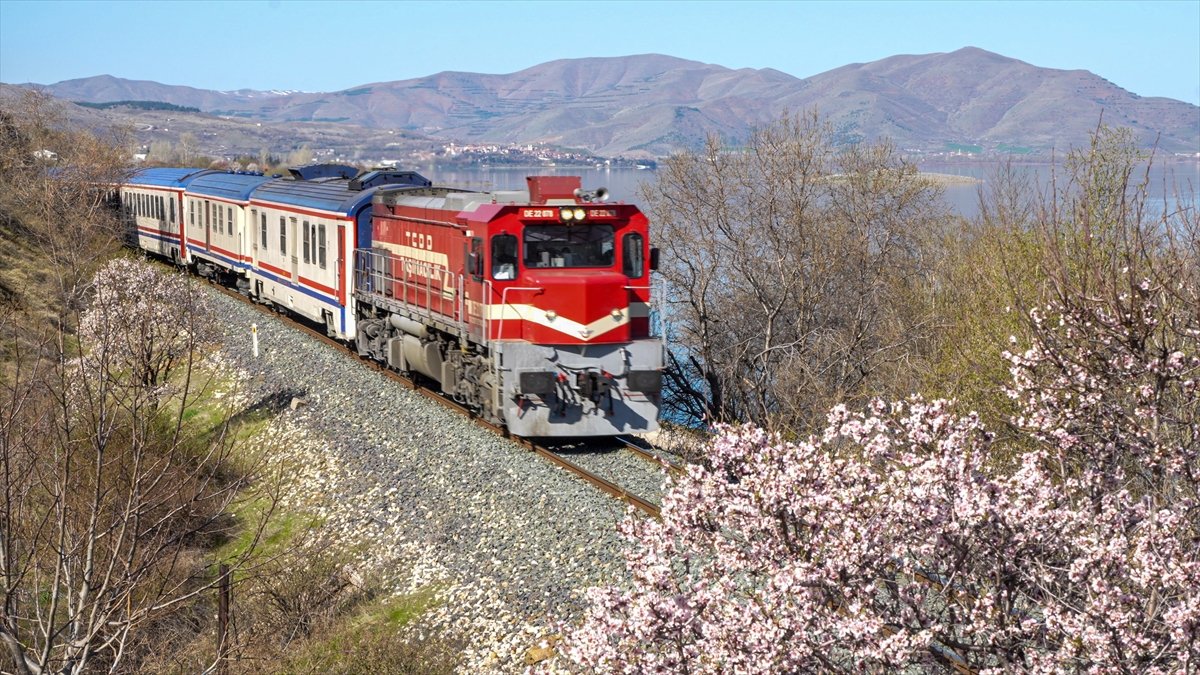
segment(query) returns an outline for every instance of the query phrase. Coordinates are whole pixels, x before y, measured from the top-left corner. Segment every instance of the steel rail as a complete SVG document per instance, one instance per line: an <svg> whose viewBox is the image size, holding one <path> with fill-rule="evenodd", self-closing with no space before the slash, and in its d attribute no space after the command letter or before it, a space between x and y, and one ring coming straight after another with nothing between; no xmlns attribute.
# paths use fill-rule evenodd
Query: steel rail
<svg viewBox="0 0 1200 675"><path fill-rule="evenodd" d="M685 465L657 452L657 448L647 441L634 436L615 436L615 440L640 457L659 465L667 464L669 470L674 473L682 473L685 469Z"/></svg>
<svg viewBox="0 0 1200 675"><path fill-rule="evenodd" d="M660 507L652 502L636 495L622 487L584 468L553 451L528 439L510 436L519 443L551 462L579 476L589 483L619 500L631 505L657 519L661 518Z"/></svg>

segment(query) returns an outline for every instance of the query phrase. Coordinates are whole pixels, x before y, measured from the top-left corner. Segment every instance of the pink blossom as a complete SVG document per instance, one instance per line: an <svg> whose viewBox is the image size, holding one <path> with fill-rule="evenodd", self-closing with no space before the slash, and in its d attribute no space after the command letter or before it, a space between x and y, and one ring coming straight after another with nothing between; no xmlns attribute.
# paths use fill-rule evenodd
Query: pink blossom
<svg viewBox="0 0 1200 675"><path fill-rule="evenodd" d="M960 415L948 401L874 402L864 414L839 406L830 411L826 429L803 441L785 442L753 427L721 427L710 444L706 462L674 479L664 497L661 522L630 517L623 525L630 585L592 590L589 614L569 635L563 651L576 662L599 672L769 673L802 671L845 672L939 669L952 657L981 672L1194 672L1200 665L1200 402L1195 384L1200 317L1172 314L1160 288L1140 281L1137 292L1107 300L1075 299L1033 310L1034 343L1005 354L1012 378L1005 392L1019 404L1016 444L1001 448L974 415ZM998 450L1016 461L1008 472L991 464Z"/></svg>

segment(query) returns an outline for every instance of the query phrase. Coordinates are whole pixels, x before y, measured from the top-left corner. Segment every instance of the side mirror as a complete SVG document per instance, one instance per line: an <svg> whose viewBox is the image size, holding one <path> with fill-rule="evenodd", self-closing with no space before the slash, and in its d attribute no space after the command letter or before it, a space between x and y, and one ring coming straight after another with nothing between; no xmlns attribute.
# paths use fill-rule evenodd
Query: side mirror
<svg viewBox="0 0 1200 675"><path fill-rule="evenodd" d="M659 268L659 249L655 247L651 247L650 250L649 267L651 271L657 271Z"/></svg>

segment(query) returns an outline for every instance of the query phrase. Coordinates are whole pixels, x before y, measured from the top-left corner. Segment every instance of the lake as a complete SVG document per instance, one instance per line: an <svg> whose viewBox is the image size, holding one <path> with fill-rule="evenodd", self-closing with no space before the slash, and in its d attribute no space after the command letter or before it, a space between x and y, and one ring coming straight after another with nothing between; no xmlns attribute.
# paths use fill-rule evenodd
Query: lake
<svg viewBox="0 0 1200 675"><path fill-rule="evenodd" d="M540 167L533 168L485 167L464 169L425 167L415 169L439 185L453 185L472 190L502 190L525 189L525 176L537 174L552 175L580 175L584 189L608 188L610 194L609 201L640 202L639 188L642 183L655 180L655 170ZM978 214L979 191L988 189L997 168L997 163L995 162L924 163L920 165L922 171L968 177L980 181L976 183L951 183L944 185L946 202L953 211L968 218ZM1153 200L1175 201L1171 186L1178 186L1181 197L1194 203L1200 198L1200 161L1174 161L1155 165L1150 171L1150 193ZM1051 164L1015 164L1016 171L1028 173L1036 184L1047 187L1052 177Z"/></svg>

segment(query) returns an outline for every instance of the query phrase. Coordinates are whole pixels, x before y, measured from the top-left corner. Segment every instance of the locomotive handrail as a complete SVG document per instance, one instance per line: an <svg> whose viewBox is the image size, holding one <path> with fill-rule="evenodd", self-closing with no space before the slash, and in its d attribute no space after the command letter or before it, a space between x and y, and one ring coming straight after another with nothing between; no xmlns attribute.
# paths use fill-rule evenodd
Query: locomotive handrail
<svg viewBox="0 0 1200 675"><path fill-rule="evenodd" d="M507 294L509 290L526 291L534 291L541 293L545 291L545 287L530 287L510 286L503 289L501 296L501 310L497 333L498 337L503 338L503 323L505 319L506 309L508 305L507 300ZM500 378L499 358L492 358L495 386L499 387L501 383ZM484 329L488 336L490 342L490 318L485 323Z"/></svg>
<svg viewBox="0 0 1200 675"><path fill-rule="evenodd" d="M394 274L392 262L406 262L407 258L388 252L361 248L354 251L361 260L365 255L369 260L369 265L361 265L355 271L355 290L389 299L401 305L407 312L432 319L444 320L456 326L460 334L469 329L467 321L462 312L463 279L461 274L454 276L456 286L453 290L444 285L447 277L444 273L438 277L443 281L439 286L438 301L443 310L447 307L446 292L454 293L457 297L449 306L449 311L439 311L434 308L433 274L444 272L449 273L449 269L427 263L429 274L415 274L400 264L400 275ZM424 296L422 305L422 291Z"/></svg>
<svg viewBox="0 0 1200 675"><path fill-rule="evenodd" d="M540 293L545 291L545 287L527 287L511 286L503 289L501 301L501 314L498 327L498 335L502 336L503 324L505 317L505 309L508 305L507 300L507 294L509 290L524 291L536 291Z"/></svg>

